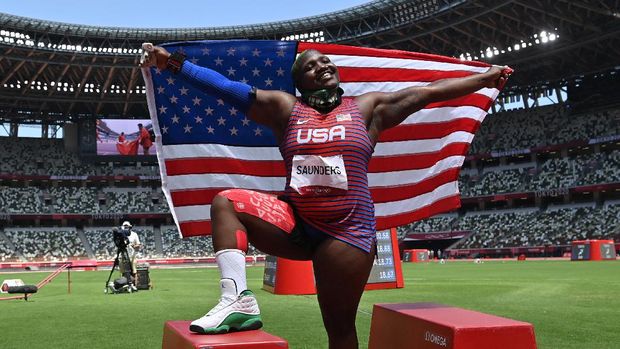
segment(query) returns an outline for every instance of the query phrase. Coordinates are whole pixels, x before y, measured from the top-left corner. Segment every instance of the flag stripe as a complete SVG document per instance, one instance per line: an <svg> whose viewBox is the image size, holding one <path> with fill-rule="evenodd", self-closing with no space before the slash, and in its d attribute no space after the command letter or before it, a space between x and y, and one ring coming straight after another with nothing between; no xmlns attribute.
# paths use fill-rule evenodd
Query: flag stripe
<svg viewBox="0 0 620 349"><path fill-rule="evenodd" d="M459 78L474 74L468 71L442 71L430 70L410 69L388 68L345 67L341 67L337 70L343 82L355 81L358 82L408 82L415 78L419 81L424 82L432 82L447 78Z"/></svg>
<svg viewBox="0 0 620 349"><path fill-rule="evenodd" d="M265 191L279 191L283 190L285 183L285 178L281 177L261 177L239 174L215 173L217 174L202 174L180 175L174 176L174 181L170 182L168 187L171 192L182 190L190 190L194 188L203 188L205 184L212 188L236 188L236 187L254 190Z"/></svg>
<svg viewBox="0 0 620 349"><path fill-rule="evenodd" d="M452 143L445 146L438 151L421 154L406 154L390 156L376 157L372 158L369 167L369 177L373 174L381 174L385 172L408 170L419 170L428 169L440 160L453 156L465 153L469 146L469 143ZM373 186L375 182L371 182L371 186ZM405 179L402 177L401 181Z"/></svg>
<svg viewBox="0 0 620 349"><path fill-rule="evenodd" d="M201 205L209 204L218 193L229 188L204 188L206 189L184 190L171 192L171 196L174 203L176 207L184 206L188 206ZM273 192L265 192L271 194L278 195L283 191L275 191ZM266 191L262 190L259 191L264 192Z"/></svg>
<svg viewBox="0 0 620 349"><path fill-rule="evenodd" d="M351 67L387 69L398 69L404 72L411 70L428 71L440 73L446 73L450 74L454 71L458 71L474 73L481 73L486 71L489 67L476 67L458 63L456 64L448 62L429 61L417 58L405 58L407 59L396 58L340 55L326 54L330 59L339 69ZM425 81L424 79L412 79L414 80Z"/></svg>
<svg viewBox="0 0 620 349"><path fill-rule="evenodd" d="M420 124L437 123L448 122L455 119L466 118L470 118L480 122L484 119L486 112L479 108L467 106L460 107L448 107L427 109L423 109L412 114L398 126L413 124Z"/></svg>
<svg viewBox="0 0 620 349"><path fill-rule="evenodd" d="M405 139L412 134L415 134L418 139L427 139L442 138L454 132L463 131L473 133L477 130L480 125L480 122L474 119L464 118L459 119L455 119L446 122L429 124L407 124L389 129L385 131L380 135L379 142L398 141Z"/></svg>
<svg viewBox="0 0 620 349"><path fill-rule="evenodd" d="M236 159L226 158L184 158L180 159L171 159L166 162L166 169L169 176L192 174L221 173L224 168L227 174L250 174L256 176L264 176L269 177L282 176L286 176L284 164L280 161L254 161L250 160L240 161Z"/></svg>
<svg viewBox="0 0 620 349"><path fill-rule="evenodd" d="M397 214L404 211L413 211L429 205L436 201L452 196L456 193L458 193L458 181L454 181L445 183L433 189L433 190L414 197L398 200L393 200L389 202L377 203L375 205L375 211L377 216L387 216Z"/></svg>
<svg viewBox="0 0 620 349"><path fill-rule="evenodd" d="M465 157L462 155L452 155L441 159L437 159L435 163L426 167L424 167L413 165L401 170L385 170L382 172L368 174L369 184L371 188L376 187L391 187L401 185L406 185L422 181L436 174L444 171L447 169L461 166Z"/></svg>
<svg viewBox="0 0 620 349"><path fill-rule="evenodd" d="M211 232L211 221L206 219L198 221L193 221L181 222L178 226L184 237L188 237L205 235L205 232Z"/></svg>
<svg viewBox="0 0 620 349"><path fill-rule="evenodd" d="M369 82L347 81L342 81L339 86L345 91L344 96L357 96L369 92L393 92L410 87L415 87L426 86L430 84L429 82L393 82L389 81L379 82ZM497 89L489 88L484 88L474 93L486 96L490 98L494 98L498 91Z"/></svg>
<svg viewBox="0 0 620 349"><path fill-rule="evenodd" d="M385 187L379 188L375 187L370 190L375 203L383 203L395 200L403 200L407 198L417 196L429 192L434 188L441 185L457 180L459 174L460 166L458 167L450 168L431 177L416 183L405 185L401 185L393 187Z"/></svg>
<svg viewBox="0 0 620 349"><path fill-rule="evenodd" d="M176 207L177 218L178 217L180 221L199 221L203 220L210 219L210 212L211 204L206 204L204 205L198 205L184 206Z"/></svg>
<svg viewBox="0 0 620 349"><path fill-rule="evenodd" d="M373 156L391 156L407 154L423 154L431 152L437 152L447 145L453 143L470 143L474 135L468 132L460 131L456 131L442 138L399 141L377 143ZM414 149L415 152L409 151L409 148Z"/></svg>
<svg viewBox="0 0 620 349"><path fill-rule="evenodd" d="M390 226L398 226L405 225L413 221L417 221L441 213L453 210L460 207L460 198L459 194L455 194L455 195L440 199L437 200L426 206L417 208L416 210L404 210L401 212L396 214L385 216L381 216L377 215L377 226L387 227Z"/></svg>
<svg viewBox="0 0 620 349"><path fill-rule="evenodd" d="M474 93L466 96L445 101L427 104L426 108L447 107L468 106L472 106L481 108L487 110L488 108L484 106L490 106L493 100L490 98L484 95Z"/></svg>
<svg viewBox="0 0 620 349"><path fill-rule="evenodd" d="M282 159L277 148L271 147L253 147L231 146L226 146L219 144L186 144L184 145L167 145L162 148L163 157L167 159L195 158L208 157L212 157L235 158L241 160L260 160L271 161L276 160L281 161Z"/></svg>

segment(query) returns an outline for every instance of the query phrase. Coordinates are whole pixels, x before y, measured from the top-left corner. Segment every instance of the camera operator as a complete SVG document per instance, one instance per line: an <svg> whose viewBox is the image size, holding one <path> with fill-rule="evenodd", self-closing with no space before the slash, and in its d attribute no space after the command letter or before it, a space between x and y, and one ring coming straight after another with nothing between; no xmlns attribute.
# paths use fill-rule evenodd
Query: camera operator
<svg viewBox="0 0 620 349"><path fill-rule="evenodd" d="M131 230L132 226L129 221L124 221L121 227L122 231L127 238L127 253L130 260L126 262L128 262L131 272L132 280L128 280L130 283L133 291L137 291L138 278L136 266L137 262L137 254L142 246L140 242L138 234L135 231ZM125 263L125 267L127 267L127 263Z"/></svg>

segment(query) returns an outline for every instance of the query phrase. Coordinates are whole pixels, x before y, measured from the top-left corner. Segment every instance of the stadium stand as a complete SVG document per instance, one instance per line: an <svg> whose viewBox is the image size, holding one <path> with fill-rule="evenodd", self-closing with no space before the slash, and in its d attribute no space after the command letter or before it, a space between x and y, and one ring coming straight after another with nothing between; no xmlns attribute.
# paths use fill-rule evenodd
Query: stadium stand
<svg viewBox="0 0 620 349"><path fill-rule="evenodd" d="M113 259L116 255L117 249L112 238L112 231L113 227L90 227L84 229L84 235L86 236L87 242L90 246L94 254L94 258L98 260L108 260Z"/></svg>
<svg viewBox="0 0 620 349"><path fill-rule="evenodd" d="M211 238L210 236L198 237L194 237L183 239L180 236L176 226L161 226L163 249L163 257L169 258L190 257L202 257L214 254Z"/></svg>
<svg viewBox="0 0 620 349"><path fill-rule="evenodd" d="M161 229L162 234L163 252L164 257L168 258L191 257L196 257L200 258L214 255L214 251L211 236L205 236L193 237L182 239L176 226L162 226ZM250 244L249 243L247 254L249 257L263 254Z"/></svg>
<svg viewBox="0 0 620 349"><path fill-rule="evenodd" d="M19 213L42 212L44 209L42 198L42 193L40 189L35 187L16 187L0 186L0 213Z"/></svg>
<svg viewBox="0 0 620 349"><path fill-rule="evenodd" d="M449 231L453 230L452 223L459 217L454 214L449 214L447 215L440 215L436 216L423 220L415 222L405 226L401 226L397 228L397 235L399 239L403 238L409 233L417 233L434 232Z"/></svg>
<svg viewBox="0 0 620 349"><path fill-rule="evenodd" d="M9 262L14 261L17 259L17 255L15 249L9 243L4 236L4 234L0 234L0 262Z"/></svg>
<svg viewBox="0 0 620 349"><path fill-rule="evenodd" d="M65 150L64 141L59 139L20 138L19 143L7 137L0 137L0 147L5 150L0 156L0 173L20 175L80 176L159 176L157 165L151 164L125 164L104 161L100 162L90 162L84 161L75 153Z"/></svg>
<svg viewBox="0 0 620 349"><path fill-rule="evenodd" d="M52 204L52 212L63 213L97 213L102 211L95 199L97 195L97 191L95 188L85 187L66 187L51 187L48 191Z"/></svg>
<svg viewBox="0 0 620 349"><path fill-rule="evenodd" d="M609 153L603 153L595 154L590 158L584 159L585 164L583 176L578 179L577 185L584 185L602 183L609 183L620 182L620 150L615 150Z"/></svg>
<svg viewBox="0 0 620 349"><path fill-rule="evenodd" d="M60 227L54 228L6 228L3 233L9 238L11 242L22 255L30 261L38 260L41 261L62 261L72 259L78 259L87 257L86 251L83 244L78 235L75 228L69 227L66 228Z"/></svg>
<svg viewBox="0 0 620 349"><path fill-rule="evenodd" d="M453 230L473 232L469 237L459 242L455 248L494 248L540 246L553 245L566 245L575 240L598 239L611 239L619 237L620 221L620 201L610 201L599 207L595 207L594 203L550 206L545 211L531 208L507 210L470 212L456 219L452 219L445 217L435 217L408 225L400 228L399 232L401 237L414 233L421 233L444 232Z"/></svg>
<svg viewBox="0 0 620 349"><path fill-rule="evenodd" d="M526 149L537 147L569 143L573 141L609 136L614 136L620 134L620 127L618 122L620 115L620 109L615 108L587 113L581 113L577 114L571 113L566 105L551 105L527 110L514 110L488 115L475 137L471 147L470 154L479 154L503 151Z"/></svg>

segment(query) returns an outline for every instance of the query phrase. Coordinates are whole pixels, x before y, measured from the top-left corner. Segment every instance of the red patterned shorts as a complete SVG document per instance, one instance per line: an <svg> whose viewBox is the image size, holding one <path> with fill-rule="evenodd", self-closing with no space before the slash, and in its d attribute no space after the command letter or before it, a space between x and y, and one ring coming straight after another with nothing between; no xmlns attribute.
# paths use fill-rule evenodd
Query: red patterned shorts
<svg viewBox="0 0 620 349"><path fill-rule="evenodd" d="M295 226L295 220L293 210L289 204L283 201L279 200L276 196L255 191L242 189L230 189L218 193L231 201L234 207L237 212L245 213L259 218L277 227L290 234L293 230Z"/></svg>

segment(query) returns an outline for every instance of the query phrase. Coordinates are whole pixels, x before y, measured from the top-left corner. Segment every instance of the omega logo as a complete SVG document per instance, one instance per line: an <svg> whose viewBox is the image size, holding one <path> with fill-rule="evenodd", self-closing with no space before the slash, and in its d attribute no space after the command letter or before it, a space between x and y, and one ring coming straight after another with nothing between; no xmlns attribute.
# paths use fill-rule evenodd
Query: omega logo
<svg viewBox="0 0 620 349"><path fill-rule="evenodd" d="M433 333L426 331L424 337L425 341L444 347L447 347L448 342L446 337Z"/></svg>

